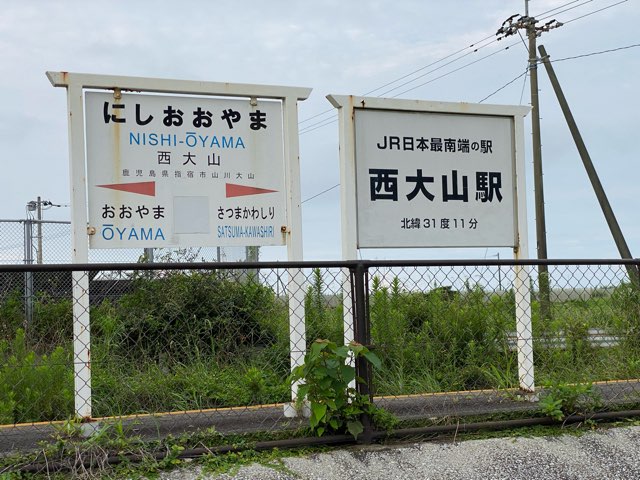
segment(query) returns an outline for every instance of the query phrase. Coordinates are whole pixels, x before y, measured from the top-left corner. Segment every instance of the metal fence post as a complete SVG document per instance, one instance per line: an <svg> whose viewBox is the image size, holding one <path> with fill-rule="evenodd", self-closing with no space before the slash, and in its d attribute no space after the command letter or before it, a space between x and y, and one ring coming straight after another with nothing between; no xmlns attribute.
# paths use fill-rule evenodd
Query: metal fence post
<svg viewBox="0 0 640 480"><path fill-rule="evenodd" d="M154 263L154 248L144 248L144 253L145 261L148 263Z"/></svg>
<svg viewBox="0 0 640 480"><path fill-rule="evenodd" d="M25 306L25 321L24 328L26 334L29 326L32 325L33 319L33 296L34 292L33 277L33 271L29 271L24 273L25 288L24 286ZM29 219L25 219L24 224L24 263L29 265L33 264L33 222Z"/></svg>
<svg viewBox="0 0 640 480"><path fill-rule="evenodd" d="M352 284L355 290L354 301L354 334L355 342L369 347L371 342L367 301L368 270L362 263L358 263L352 271ZM362 381L356 382L356 390L363 396L367 396L371 402L373 399L372 394L371 369L367 360L363 356L356 358L356 375ZM367 444L372 442L372 431L371 420L368 414L362 414L362 422L364 430L361 437L362 442Z"/></svg>

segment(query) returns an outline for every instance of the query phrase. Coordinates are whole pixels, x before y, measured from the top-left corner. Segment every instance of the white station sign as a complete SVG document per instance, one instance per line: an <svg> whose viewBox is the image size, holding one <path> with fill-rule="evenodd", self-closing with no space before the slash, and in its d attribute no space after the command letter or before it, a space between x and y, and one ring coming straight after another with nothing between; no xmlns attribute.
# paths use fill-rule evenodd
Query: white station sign
<svg viewBox="0 0 640 480"><path fill-rule="evenodd" d="M478 115L355 108L355 163L357 210L357 243L359 248L394 247L491 247L516 245L516 201L514 125L512 116Z"/></svg>
<svg viewBox="0 0 640 480"><path fill-rule="evenodd" d="M85 92L88 208L88 223L96 232L90 238L90 248L119 248L215 245L220 246L265 245L282 245L287 242L280 228L287 224L282 102L275 100L236 99L209 97L92 92Z"/></svg>

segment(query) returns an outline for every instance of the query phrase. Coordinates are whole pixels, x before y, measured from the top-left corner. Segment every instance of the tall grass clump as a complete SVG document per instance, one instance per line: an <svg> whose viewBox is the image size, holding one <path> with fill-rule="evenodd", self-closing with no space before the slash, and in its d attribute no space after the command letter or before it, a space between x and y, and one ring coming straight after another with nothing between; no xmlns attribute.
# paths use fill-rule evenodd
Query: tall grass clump
<svg viewBox="0 0 640 480"><path fill-rule="evenodd" d="M144 356L165 360L189 357L213 357L228 358L246 349L271 346L286 339L279 338L283 332L281 325L286 323L286 306L277 299L271 289L249 278L244 281L237 281L217 271L198 271L186 273L169 273L160 278L136 278L131 292L124 295L109 308L103 307L103 311L98 311L95 334L111 351L124 356Z"/></svg>
<svg viewBox="0 0 640 480"><path fill-rule="evenodd" d="M566 382L573 383L636 378L640 375L640 290L632 283L622 283L617 286L589 293L577 298L552 303L551 313L548 318L542 319L539 315L537 302L532 303L536 378L538 384L559 383Z"/></svg>
<svg viewBox="0 0 640 480"><path fill-rule="evenodd" d="M0 340L0 424L19 423L66 419L73 413L73 372L70 348L59 346L55 347L50 354L38 355L27 344L24 331L18 328L13 341Z"/></svg>
<svg viewBox="0 0 640 480"><path fill-rule="evenodd" d="M316 268L312 272L311 284L308 288L305 297L304 305L306 328L306 334L309 344L316 339L327 339L339 344L343 344L343 320L342 297L326 293L326 287L320 269Z"/></svg>
<svg viewBox="0 0 640 480"><path fill-rule="evenodd" d="M415 292L403 291L396 277L389 286L383 286L378 278L373 278L370 308L372 335L376 348L382 350L380 357L383 362L379 380L379 393L391 394L414 393L495 387L496 378L501 378L504 383L513 384L516 380L513 365L514 355L508 348L507 332L515 329L514 302L512 293L489 295L477 286L468 286L463 292L456 292L448 288L439 287L426 292ZM510 372L508 377L495 375L496 367L501 371Z"/></svg>

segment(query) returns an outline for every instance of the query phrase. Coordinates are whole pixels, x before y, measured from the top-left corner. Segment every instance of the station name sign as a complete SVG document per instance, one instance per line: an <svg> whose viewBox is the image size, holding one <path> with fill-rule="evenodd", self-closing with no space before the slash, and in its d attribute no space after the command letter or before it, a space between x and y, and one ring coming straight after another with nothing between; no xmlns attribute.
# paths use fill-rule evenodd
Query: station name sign
<svg viewBox="0 0 640 480"><path fill-rule="evenodd" d="M328 100L339 110L342 205L343 258L354 259L358 248L513 247L515 251L521 250L526 233L526 206L524 174L522 125L529 108L522 106L476 104L339 95L328 95Z"/></svg>
<svg viewBox="0 0 640 480"><path fill-rule="evenodd" d="M91 248L116 248L215 245L282 245L286 243L280 227L287 225L282 101L265 100L87 91L85 96L88 208L88 222L96 231L90 238Z"/></svg>
<svg viewBox="0 0 640 480"><path fill-rule="evenodd" d="M491 116L354 108L355 162L357 204L357 239L359 248L394 247L471 247L515 245L516 225L516 207L514 140L513 119L507 116Z"/></svg>

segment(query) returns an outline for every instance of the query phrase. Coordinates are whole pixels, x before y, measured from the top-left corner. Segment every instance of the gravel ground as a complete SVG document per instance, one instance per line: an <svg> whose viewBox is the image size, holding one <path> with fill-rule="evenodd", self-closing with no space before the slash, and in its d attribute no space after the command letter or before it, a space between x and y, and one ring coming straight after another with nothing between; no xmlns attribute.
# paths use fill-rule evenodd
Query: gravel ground
<svg viewBox="0 0 640 480"><path fill-rule="evenodd" d="M387 446L351 447L331 452L282 459L282 466L276 469L256 464L240 468L234 475L204 475L198 467L180 469L161 475L162 480L193 479L241 480L294 480L386 479L468 479L472 480L559 479L640 479L640 427L622 427L586 433L580 437L570 435L532 438L516 437L445 443L430 442Z"/></svg>

